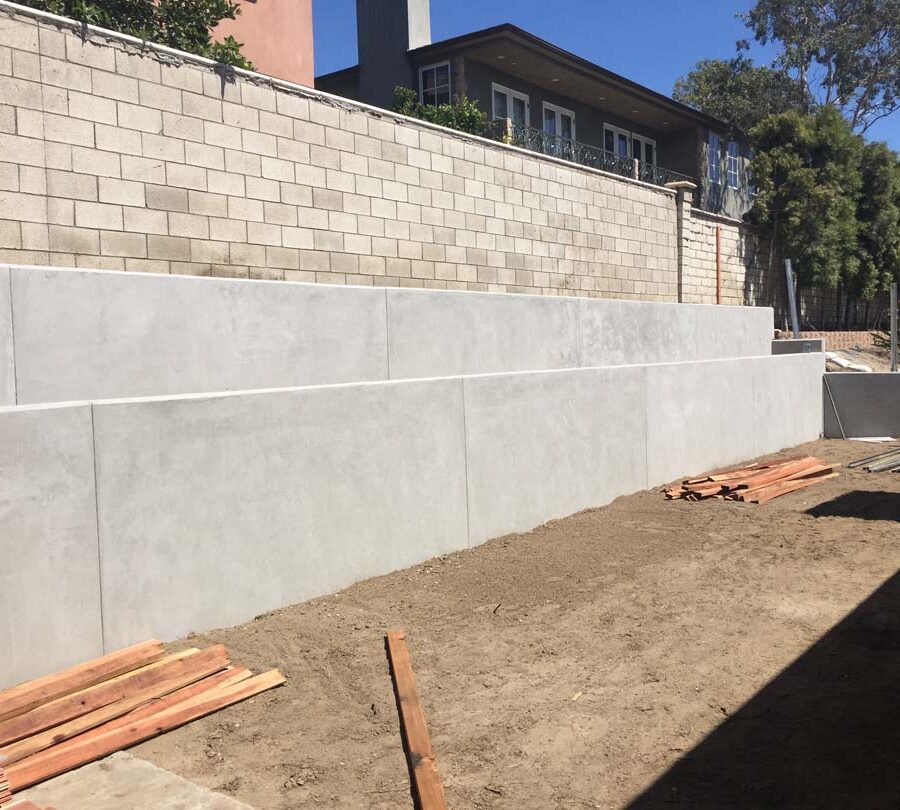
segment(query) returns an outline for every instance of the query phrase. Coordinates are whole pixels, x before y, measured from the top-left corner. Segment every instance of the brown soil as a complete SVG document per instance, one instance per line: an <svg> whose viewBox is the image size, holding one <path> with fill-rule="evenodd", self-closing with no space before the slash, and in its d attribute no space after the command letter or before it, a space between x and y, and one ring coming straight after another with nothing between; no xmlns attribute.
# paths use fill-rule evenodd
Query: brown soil
<svg viewBox="0 0 900 810"><path fill-rule="evenodd" d="M353 586L340 594L281 610L238 628L205 634L199 641L226 643L237 662L256 668L279 666L289 678L287 686L140 746L134 753L263 810L298 808L412 808L382 634L387 627L407 627L414 667L451 809L544 810L551 808L884 808L900 806L900 699L900 476L845 470L840 477L760 506L719 501L666 502L658 491L640 493L518 535ZM798 450L843 463L880 451L883 445L822 440Z"/></svg>

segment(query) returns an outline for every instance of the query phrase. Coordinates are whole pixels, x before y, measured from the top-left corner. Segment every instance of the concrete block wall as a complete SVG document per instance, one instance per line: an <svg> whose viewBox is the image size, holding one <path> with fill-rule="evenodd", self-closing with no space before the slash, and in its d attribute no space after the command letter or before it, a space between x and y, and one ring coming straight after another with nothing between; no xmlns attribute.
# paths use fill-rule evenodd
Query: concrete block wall
<svg viewBox="0 0 900 810"><path fill-rule="evenodd" d="M242 71L232 83L219 78L208 61L145 46L124 36L110 36L0 0L0 260L18 263L336 283L615 297L670 301L677 300L677 257L674 195L669 190L607 175L482 139L472 138Z"/></svg>
<svg viewBox="0 0 900 810"><path fill-rule="evenodd" d="M768 254L755 229L737 221L708 214L693 207L684 225L683 302L716 304L716 231L720 233L721 303L728 305L771 305L773 292L768 275Z"/></svg>
<svg viewBox="0 0 900 810"><path fill-rule="evenodd" d="M330 592L347 585L586 508L603 505L620 495L813 439L820 436L822 355L789 356L456 377L0 409L0 559L14 562L0 570L0 602L6 620L0 624L0 688L153 635L166 639L249 620L262 612Z"/></svg>
<svg viewBox="0 0 900 810"><path fill-rule="evenodd" d="M0 309L16 327L3 330L0 314L0 357L5 357L8 383L0 389L0 405L106 398L148 396L468 374L696 360L768 354L773 329L772 310L464 292L370 288L0 265Z"/></svg>

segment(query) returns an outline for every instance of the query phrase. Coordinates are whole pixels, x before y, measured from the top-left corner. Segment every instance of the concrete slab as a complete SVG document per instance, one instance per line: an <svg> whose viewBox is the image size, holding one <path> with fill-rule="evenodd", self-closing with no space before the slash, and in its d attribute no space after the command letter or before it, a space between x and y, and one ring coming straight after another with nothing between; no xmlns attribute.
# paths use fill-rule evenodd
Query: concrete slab
<svg viewBox="0 0 900 810"><path fill-rule="evenodd" d="M527 530L546 521L609 502L619 495L646 488L645 421L645 367L623 367L476 377L465 379L469 529L471 545L511 532Z"/></svg>
<svg viewBox="0 0 900 810"><path fill-rule="evenodd" d="M393 379L530 370L578 367L578 300L548 297L414 290L387 290L387 298L390 371Z"/></svg>
<svg viewBox="0 0 900 810"><path fill-rule="evenodd" d="M51 806L57 810L253 810L249 806L228 797L210 791L127 753L118 753L100 761L62 775L27 791L16 795L42 806Z"/></svg>
<svg viewBox="0 0 900 810"><path fill-rule="evenodd" d="M745 460L755 456L753 376L747 365L749 361L742 359L651 366L647 368L647 432L648 486L655 486L677 478ZM766 358L766 362L773 362L775 358Z"/></svg>
<svg viewBox="0 0 900 810"><path fill-rule="evenodd" d="M380 380L387 377L384 290L291 283L12 267L12 301L16 316L16 353L19 403L161 395Z"/></svg>
<svg viewBox="0 0 900 810"><path fill-rule="evenodd" d="M706 305L689 305L696 319L698 352L697 359L702 360L752 356L765 356L771 353L771 343L774 333L774 309L763 307L741 307Z"/></svg>
<svg viewBox="0 0 900 810"><path fill-rule="evenodd" d="M15 366L12 311L11 307L10 276L8 268L0 266L0 406L16 405Z"/></svg>
<svg viewBox="0 0 900 810"><path fill-rule="evenodd" d="M462 379L443 379L94 404L105 641L110 650L147 637L177 638L189 633L246 621L259 613L336 591L360 579L387 573L467 545Z"/></svg>
<svg viewBox="0 0 900 810"><path fill-rule="evenodd" d="M586 367L685 361L697 359L696 322L696 311L694 307L674 304L660 304L649 302L579 299L579 308L581 323L581 365Z"/></svg>
<svg viewBox="0 0 900 810"><path fill-rule="evenodd" d="M842 438L841 426L846 437L868 437L883 436L900 437L900 373L826 373L824 379L828 385L823 391L824 407L824 430L826 438ZM840 419L840 425L835 415L835 408Z"/></svg>
<svg viewBox="0 0 900 810"><path fill-rule="evenodd" d="M825 366L824 354L793 354L766 358L758 358L748 361L747 370L754 379L754 415L755 455L773 452L821 437L823 426L822 402L814 393L821 390L821 381Z"/></svg>
<svg viewBox="0 0 900 810"><path fill-rule="evenodd" d="M0 607L0 689L103 654L92 435L90 406L84 404L61 407L0 408Z"/></svg>

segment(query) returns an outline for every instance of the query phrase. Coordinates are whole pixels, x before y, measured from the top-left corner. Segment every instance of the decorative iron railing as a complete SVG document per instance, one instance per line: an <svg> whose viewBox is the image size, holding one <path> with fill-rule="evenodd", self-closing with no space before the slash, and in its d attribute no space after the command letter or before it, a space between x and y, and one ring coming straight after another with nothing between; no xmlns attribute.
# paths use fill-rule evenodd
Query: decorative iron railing
<svg viewBox="0 0 900 810"><path fill-rule="evenodd" d="M490 136L496 140L529 150L622 176L661 186L673 181L686 181L697 182L694 178L668 169L646 163L583 143L547 133L531 127L517 125L508 120L499 119L490 124Z"/></svg>

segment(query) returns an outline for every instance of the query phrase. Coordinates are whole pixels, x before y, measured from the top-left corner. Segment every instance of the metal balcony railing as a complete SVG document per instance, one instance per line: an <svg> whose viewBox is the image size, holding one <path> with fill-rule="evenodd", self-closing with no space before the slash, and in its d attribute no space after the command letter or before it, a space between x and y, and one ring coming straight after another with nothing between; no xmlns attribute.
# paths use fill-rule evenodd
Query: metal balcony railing
<svg viewBox="0 0 900 810"><path fill-rule="evenodd" d="M490 123L490 134L492 138L515 146L607 172L661 186L674 181L698 182L694 178L665 168L643 162L583 143L555 135L530 127L517 125L508 120L498 119Z"/></svg>

